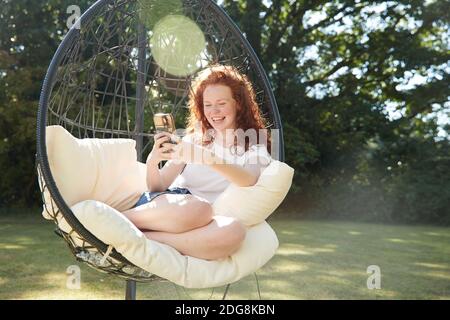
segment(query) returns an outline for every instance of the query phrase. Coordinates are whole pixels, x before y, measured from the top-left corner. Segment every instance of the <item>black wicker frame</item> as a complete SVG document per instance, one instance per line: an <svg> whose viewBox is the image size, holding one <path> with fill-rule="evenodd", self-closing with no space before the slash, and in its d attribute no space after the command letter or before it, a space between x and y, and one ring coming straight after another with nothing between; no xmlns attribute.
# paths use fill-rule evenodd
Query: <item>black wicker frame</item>
<svg viewBox="0 0 450 320"><path fill-rule="evenodd" d="M147 282L161 279L136 267L114 249L108 253L108 246L93 235L78 221L60 193L50 170L46 147L46 125L61 125L78 138L130 138L136 140L138 160L142 160L151 149L153 134L151 126L154 110L173 113L178 124L182 124L187 109L186 101L192 75L175 76L164 71L153 58L149 43L151 29L140 18L144 3L156 2L152 0L99 0L80 17L80 28L72 27L58 48L50 64L42 87L37 120L37 167L42 194L46 190L51 196L51 208L46 207L58 227L58 219L64 218L73 230L68 234L57 228L56 232L64 239L77 259L100 271L116 275L127 279L127 298L135 298L135 281ZM203 56L199 58L206 65L214 63L230 64L249 76L256 90L258 103L273 129L279 129L275 137L279 160L284 161L284 150L282 126L276 102L266 74L253 49L229 16L212 0L183 0L180 13L195 21L203 32L207 45ZM101 256L110 253L106 258L106 265L99 265L94 259L82 258L97 253ZM74 237L82 241L82 245L74 243Z"/></svg>

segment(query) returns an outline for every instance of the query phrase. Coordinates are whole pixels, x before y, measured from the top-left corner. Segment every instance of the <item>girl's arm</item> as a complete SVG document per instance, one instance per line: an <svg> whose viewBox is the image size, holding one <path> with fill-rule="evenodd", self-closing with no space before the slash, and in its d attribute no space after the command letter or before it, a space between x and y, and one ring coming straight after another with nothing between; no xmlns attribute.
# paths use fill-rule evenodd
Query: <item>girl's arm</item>
<svg viewBox="0 0 450 320"><path fill-rule="evenodd" d="M227 164L224 159L219 158L218 156L213 154L213 158L215 161L210 162L209 166L233 183L241 187L246 187L255 185L259 178L262 169L268 166L271 162L271 158L267 151L264 152L265 148L264 146L264 150L258 149L253 149L248 151L247 158L243 166L234 164ZM260 153L257 151L263 151Z"/></svg>
<svg viewBox="0 0 450 320"><path fill-rule="evenodd" d="M152 150L148 156L146 161L147 169L147 173L146 180L148 189L150 192L161 191L165 191L182 171L186 163L174 163L170 159L170 154L166 153L172 149L172 144L167 142L172 138L171 134L164 132L155 135L154 138L155 141ZM161 170L158 168L159 162L169 159Z"/></svg>
<svg viewBox="0 0 450 320"><path fill-rule="evenodd" d="M176 148L176 150L173 154L173 158L179 161L183 161L187 163L195 163L204 164L209 166L235 185L242 187L246 187L255 185L260 175L261 168L267 165L270 161L270 156L261 156L255 150L247 156L247 163L243 166L235 164L229 163L223 158L206 148L187 142L181 142Z"/></svg>
<svg viewBox="0 0 450 320"><path fill-rule="evenodd" d="M259 171L257 176L254 171L249 170L241 166L233 164L220 164L222 163L216 164L215 163L208 165L213 169L219 173L223 176L228 180L234 184L241 187L246 187L255 185L259 177Z"/></svg>
<svg viewBox="0 0 450 320"><path fill-rule="evenodd" d="M182 171L185 165L184 163L175 163L169 160L166 163L162 169L158 169L158 164L149 162L147 164L147 187L150 192L160 191L164 191L172 184L175 179Z"/></svg>

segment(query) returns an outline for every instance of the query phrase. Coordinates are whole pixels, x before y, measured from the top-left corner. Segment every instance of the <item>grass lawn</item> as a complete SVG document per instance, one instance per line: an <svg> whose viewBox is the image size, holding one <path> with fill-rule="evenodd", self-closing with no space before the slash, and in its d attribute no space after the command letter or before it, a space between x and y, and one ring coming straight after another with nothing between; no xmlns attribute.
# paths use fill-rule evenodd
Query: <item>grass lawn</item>
<svg viewBox="0 0 450 320"><path fill-rule="evenodd" d="M450 299L450 228L423 226L394 226L359 223L301 220L275 218L270 221L280 239L280 247L275 257L257 273L263 299ZM16 217L9 215L0 218L0 299L124 299L124 280L96 271L83 264L77 263L63 241L53 233L53 223L41 219L39 215L20 215ZM138 284L137 299L220 299L225 288L195 290L181 288L166 281L146 284ZM228 299L258 299L255 276L248 276L230 287ZM66 269L72 265L79 265L81 269L81 290L66 289L67 274ZM381 289L368 290L366 284L369 275L366 271L369 265L378 265L381 270Z"/></svg>

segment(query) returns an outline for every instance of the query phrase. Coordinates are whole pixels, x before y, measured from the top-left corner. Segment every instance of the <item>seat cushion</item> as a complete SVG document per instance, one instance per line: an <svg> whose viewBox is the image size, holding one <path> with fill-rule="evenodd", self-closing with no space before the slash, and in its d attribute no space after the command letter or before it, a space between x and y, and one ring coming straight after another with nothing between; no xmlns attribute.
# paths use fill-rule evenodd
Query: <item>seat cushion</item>
<svg viewBox="0 0 450 320"><path fill-rule="evenodd" d="M259 269L272 258L278 247L278 240L274 231L266 222L248 228L245 239L238 251L229 257L224 259L211 261L182 255L172 247L149 239L117 210L101 202L92 200L86 200L77 204L71 208L78 220L92 233L99 239L105 243L112 246L132 263L144 270L184 287L191 288L200 288L215 287L234 282L246 276ZM228 218L216 216L218 220Z"/></svg>
<svg viewBox="0 0 450 320"><path fill-rule="evenodd" d="M193 288L201 288L218 286L236 281L260 268L272 258L278 246L278 240L275 233L264 220L272 213L285 197L292 183L293 169L281 162L273 160L269 166L263 171L255 186L247 187L238 187L231 184L213 204L215 219L227 219L232 216L247 226L246 238L238 251L228 258L214 261L210 261L182 255L171 247L146 238L121 212L132 207L146 188L146 166L136 160L135 141L127 139L76 139L61 126L49 126L47 130L47 151L52 175L63 198L80 222L101 241L113 247L131 262L142 269L183 286ZM73 240L78 246L83 243L60 215L57 224L62 230L72 235ZM45 207L52 207L49 192L44 191ZM48 218L48 213L44 209L44 216Z"/></svg>

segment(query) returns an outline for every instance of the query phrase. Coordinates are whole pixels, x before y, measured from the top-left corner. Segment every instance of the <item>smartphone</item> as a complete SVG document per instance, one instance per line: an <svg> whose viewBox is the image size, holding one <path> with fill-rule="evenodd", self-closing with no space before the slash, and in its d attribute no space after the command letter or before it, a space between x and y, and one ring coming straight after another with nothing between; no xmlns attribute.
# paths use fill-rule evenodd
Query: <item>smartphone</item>
<svg viewBox="0 0 450 320"><path fill-rule="evenodd" d="M174 133L176 129L174 120L172 114L168 113L156 113L153 118L155 127L156 133L165 132Z"/></svg>
<svg viewBox="0 0 450 320"><path fill-rule="evenodd" d="M153 118L156 133L165 132L172 133L170 134L175 134L175 122L173 117L172 114L168 113L156 113ZM170 143L172 143L176 144L178 142L171 140Z"/></svg>

